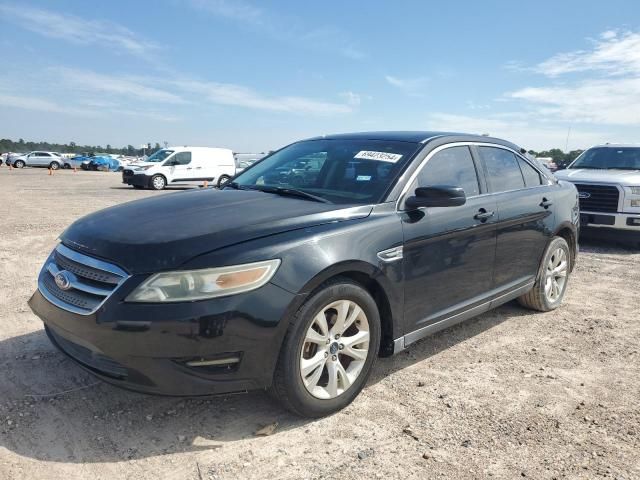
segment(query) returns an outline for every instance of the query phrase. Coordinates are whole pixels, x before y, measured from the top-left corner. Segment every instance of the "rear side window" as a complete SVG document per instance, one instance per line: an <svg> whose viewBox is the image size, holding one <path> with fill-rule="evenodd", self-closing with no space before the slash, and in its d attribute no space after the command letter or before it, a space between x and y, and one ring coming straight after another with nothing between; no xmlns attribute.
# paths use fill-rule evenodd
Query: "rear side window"
<svg viewBox="0 0 640 480"><path fill-rule="evenodd" d="M192 156L191 152L180 152L175 154L173 158L170 160L172 161L177 165L186 165L190 163L192 158Z"/></svg>
<svg viewBox="0 0 640 480"><path fill-rule="evenodd" d="M469 149L467 146L459 146L444 149L438 152L431 157L419 174L417 180L419 187L441 185L458 186L464 189L466 196L474 196L479 194L479 187L478 178L474 162Z"/></svg>
<svg viewBox="0 0 640 480"><path fill-rule="evenodd" d="M542 185L542 181L540 173L527 162L520 158L518 160L526 186L531 187Z"/></svg>
<svg viewBox="0 0 640 480"><path fill-rule="evenodd" d="M45 152L39 152L35 155L42 157L50 157L51 155Z"/></svg>
<svg viewBox="0 0 640 480"><path fill-rule="evenodd" d="M523 176L519 167L517 157L511 152L504 149L492 147L479 147L480 154L486 166L489 183L492 193L521 189L525 187Z"/></svg>

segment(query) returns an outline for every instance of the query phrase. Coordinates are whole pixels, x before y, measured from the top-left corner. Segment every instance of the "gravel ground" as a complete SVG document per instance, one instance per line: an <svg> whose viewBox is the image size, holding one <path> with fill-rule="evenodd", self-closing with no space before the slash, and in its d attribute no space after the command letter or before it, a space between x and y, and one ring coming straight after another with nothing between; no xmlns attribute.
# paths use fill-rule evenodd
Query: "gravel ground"
<svg viewBox="0 0 640 480"><path fill-rule="evenodd" d="M35 287L38 270L55 243L57 235L76 218L103 207L160 193L123 188L118 174L61 171L52 176L38 169L12 170L0 167L0 289L0 479L132 479L339 478L343 479L384 478L640 478L640 317L637 312L640 287L640 248L585 240L563 307L547 314L532 313L512 303L422 341L396 357L379 360L367 387L350 407L328 418L312 421L299 419L282 410L261 393L201 399L161 398L132 393L98 382L55 350L44 335L41 323L25 304ZM255 431L278 422L271 436L255 436Z"/></svg>

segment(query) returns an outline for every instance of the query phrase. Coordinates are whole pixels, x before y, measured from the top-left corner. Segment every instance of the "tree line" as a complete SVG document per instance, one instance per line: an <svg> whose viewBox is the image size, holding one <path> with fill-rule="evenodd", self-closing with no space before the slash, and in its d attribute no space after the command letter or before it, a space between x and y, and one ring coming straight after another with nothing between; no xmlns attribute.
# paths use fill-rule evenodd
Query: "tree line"
<svg viewBox="0 0 640 480"><path fill-rule="evenodd" d="M88 153L101 153L118 154L130 156L141 156L145 153L149 155L161 149L161 145L157 142L153 145L149 142L146 149L138 148L131 145L124 147L114 147L108 144L104 146L98 145L79 145L74 142L70 142L67 144L53 143L42 141L26 141L21 138L17 141L6 139L0 139L0 153L12 152L13 153L23 153L40 150L45 151L53 151L61 153L75 153L79 154Z"/></svg>
<svg viewBox="0 0 640 480"><path fill-rule="evenodd" d="M554 149L537 152L533 150L529 150L528 153L536 157L549 157L553 158L554 163L560 168L565 168L585 150L573 150L569 152L565 153L560 148L554 148Z"/></svg>

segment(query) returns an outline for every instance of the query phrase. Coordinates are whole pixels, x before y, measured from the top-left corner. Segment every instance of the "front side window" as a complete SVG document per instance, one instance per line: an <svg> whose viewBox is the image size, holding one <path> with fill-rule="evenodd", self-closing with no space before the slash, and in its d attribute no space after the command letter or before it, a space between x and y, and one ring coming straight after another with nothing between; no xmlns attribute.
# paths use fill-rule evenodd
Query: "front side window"
<svg viewBox="0 0 640 480"><path fill-rule="evenodd" d="M442 185L462 187L467 197L478 195L480 193L477 173L474 162L469 149L467 146L459 146L444 149L436 153L429 159L424 167L419 174L417 180L417 186L422 187Z"/></svg>
<svg viewBox="0 0 640 480"><path fill-rule="evenodd" d="M623 147L619 148L611 147L596 147L588 150L583 153L570 165L569 169L609 169L632 170L640 170L640 148L636 147Z"/></svg>
<svg viewBox="0 0 640 480"><path fill-rule="evenodd" d="M262 189L266 190L275 188L294 189L320 197L333 203L344 204L364 204L379 203L405 167L422 145L417 143L396 141L344 139L322 139L299 142L288 146L249 168L235 178L233 185L241 188Z"/></svg>
<svg viewBox="0 0 640 480"><path fill-rule="evenodd" d="M191 152L181 152L177 153L172 157L168 160L168 164L172 166L175 165L186 165L190 163L191 161L192 156Z"/></svg>
<svg viewBox="0 0 640 480"><path fill-rule="evenodd" d="M511 152L502 148L490 147L479 147L480 154L486 166L489 184L492 192L495 193L521 189L525 187L523 176L519 167L517 157Z"/></svg>

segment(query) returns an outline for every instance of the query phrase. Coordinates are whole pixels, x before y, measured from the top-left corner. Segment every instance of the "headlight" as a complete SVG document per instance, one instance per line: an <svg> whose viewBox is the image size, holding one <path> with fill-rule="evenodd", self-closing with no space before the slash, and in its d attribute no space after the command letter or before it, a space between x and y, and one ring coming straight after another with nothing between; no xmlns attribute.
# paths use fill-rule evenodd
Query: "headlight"
<svg viewBox="0 0 640 480"><path fill-rule="evenodd" d="M629 187L631 192L631 194L636 195L640 195L640 186L631 186L633 187Z"/></svg>
<svg viewBox="0 0 640 480"><path fill-rule="evenodd" d="M640 207L640 200L631 200L631 207Z"/></svg>
<svg viewBox="0 0 640 480"><path fill-rule="evenodd" d="M199 300L231 295L256 289L267 283L274 275L280 263L279 259L241 265L198 270L167 272L153 275L137 287L124 301L130 302L178 302Z"/></svg>

